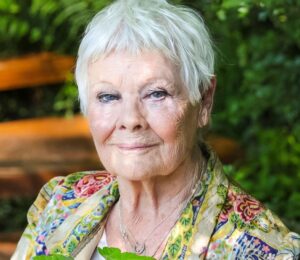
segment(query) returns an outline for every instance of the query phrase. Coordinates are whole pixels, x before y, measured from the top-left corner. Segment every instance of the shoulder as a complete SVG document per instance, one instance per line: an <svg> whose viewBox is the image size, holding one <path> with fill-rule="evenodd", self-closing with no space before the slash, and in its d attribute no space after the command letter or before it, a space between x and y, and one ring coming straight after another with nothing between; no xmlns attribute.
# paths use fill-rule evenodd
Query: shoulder
<svg viewBox="0 0 300 260"><path fill-rule="evenodd" d="M114 182L115 177L109 173L105 171L86 171L82 172L77 172L70 174L66 176L59 176L52 179L43 186L38 195L36 199L30 208L27 215L29 224L38 222L40 215L48 208L57 208L65 206L66 202L68 204L68 208L76 207L89 197L99 190L108 186Z"/></svg>
<svg viewBox="0 0 300 260"><path fill-rule="evenodd" d="M56 190L55 191L59 190L61 192L65 193L73 191L74 197L79 198L85 198L89 197L99 190L113 183L115 177L109 173L105 171L87 171L83 172L79 172L73 173L62 178L60 180L57 184Z"/></svg>
<svg viewBox="0 0 300 260"><path fill-rule="evenodd" d="M50 235L71 215L76 215L77 209L90 197L98 191L104 189L117 193L117 183L114 181L115 177L104 171L90 171L88 172L78 172L62 177L55 177L45 184L40 191L35 201L30 208L27 214L28 224L20 240L15 254L13 259L23 259L36 254L44 254L48 251L45 242ZM102 198L100 195L100 201Z"/></svg>
<svg viewBox="0 0 300 260"><path fill-rule="evenodd" d="M237 186L231 183L228 188L227 197L221 211L211 241L209 254L214 254L219 247L219 252L223 252L223 257L226 258L228 254L236 259L246 259L255 257L259 259L298 259L300 247L300 236L295 233L289 231L288 229L275 214L268 209L260 202Z"/></svg>

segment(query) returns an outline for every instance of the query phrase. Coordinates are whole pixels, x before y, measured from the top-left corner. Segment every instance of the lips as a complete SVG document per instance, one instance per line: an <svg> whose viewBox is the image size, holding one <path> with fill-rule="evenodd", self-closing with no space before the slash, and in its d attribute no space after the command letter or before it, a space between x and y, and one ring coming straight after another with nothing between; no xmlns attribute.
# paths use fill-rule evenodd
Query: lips
<svg viewBox="0 0 300 260"><path fill-rule="evenodd" d="M128 143L124 143L120 144L117 144L117 147L122 150L129 150L127 151L134 150L142 150L146 149L151 148L157 145L158 144L152 144L152 143L150 144L146 143L148 144L140 143L134 143L126 144Z"/></svg>

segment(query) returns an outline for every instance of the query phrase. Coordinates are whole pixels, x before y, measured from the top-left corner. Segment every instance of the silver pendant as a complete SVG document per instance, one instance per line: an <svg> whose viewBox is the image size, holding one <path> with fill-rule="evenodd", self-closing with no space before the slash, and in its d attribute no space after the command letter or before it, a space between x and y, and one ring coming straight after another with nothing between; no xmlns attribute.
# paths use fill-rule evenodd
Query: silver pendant
<svg viewBox="0 0 300 260"><path fill-rule="evenodd" d="M139 244L141 243L136 242L134 248L135 253L139 255L142 255L144 253L146 248L145 243Z"/></svg>

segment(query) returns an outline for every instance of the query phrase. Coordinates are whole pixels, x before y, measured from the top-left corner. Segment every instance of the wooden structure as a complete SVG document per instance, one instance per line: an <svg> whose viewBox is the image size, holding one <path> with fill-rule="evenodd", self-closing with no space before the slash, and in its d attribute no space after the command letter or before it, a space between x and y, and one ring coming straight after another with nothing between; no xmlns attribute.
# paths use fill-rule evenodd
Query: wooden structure
<svg viewBox="0 0 300 260"><path fill-rule="evenodd" d="M101 165L99 161L85 120L82 116L79 115L72 118L45 118L31 119L0 123L0 198L16 196L35 195L44 183L54 176L67 174L76 171L85 170L100 169ZM38 54L9 60L0 61L0 91L5 91L28 87L37 87L45 84L60 83L66 79L66 75L71 71L74 65L74 58L69 56L62 56L51 53L42 53ZM216 136L209 136L208 140L215 149L223 162L227 163L236 160L240 155L240 149L238 144L234 141L227 138ZM3 235L0 234L0 259L8 259L14 248L14 239L19 236Z"/></svg>
<svg viewBox="0 0 300 260"><path fill-rule="evenodd" d="M45 52L45 53L30 55L24 57L11 59L0 61L0 91L7 90L11 90L19 88L23 88L35 86L41 86L46 84L57 83L63 82L66 78L67 73L71 72L74 65L74 58L69 56L64 56L58 55L51 53Z"/></svg>
<svg viewBox="0 0 300 260"><path fill-rule="evenodd" d="M84 118L79 115L69 119L65 118L45 118L24 120L7 122L0 124L0 142L2 147L0 154L0 197L4 197L32 195L36 194L44 183L54 176L63 175L80 170L95 169L102 168L100 164L91 139L87 125Z"/></svg>
<svg viewBox="0 0 300 260"><path fill-rule="evenodd" d="M64 118L53 118L55 117L22 120L0 123L0 197L23 196L36 194L43 184L51 178L58 175L64 175L75 171L84 170L97 169L101 168L89 132L85 119L81 116L76 116L70 119ZM70 73L74 65L74 58L69 56L62 56L51 53L42 53L14 59L0 61L0 91L29 87L38 87L52 83L61 83L65 81L68 73Z"/></svg>

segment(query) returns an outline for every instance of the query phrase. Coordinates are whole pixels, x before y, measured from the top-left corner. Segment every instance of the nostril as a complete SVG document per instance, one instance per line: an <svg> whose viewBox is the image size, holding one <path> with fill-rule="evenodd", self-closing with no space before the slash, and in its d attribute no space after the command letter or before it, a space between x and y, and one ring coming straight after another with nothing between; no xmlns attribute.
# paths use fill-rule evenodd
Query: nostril
<svg viewBox="0 0 300 260"><path fill-rule="evenodd" d="M139 130L143 128L142 125L139 124L134 126L133 128L132 126L132 128L123 124L123 125L120 126L120 129L123 130L131 128L133 130Z"/></svg>
<svg viewBox="0 0 300 260"><path fill-rule="evenodd" d="M122 111L125 113L121 113L117 124L118 129L123 130L135 131L140 130L147 127L147 124L146 119L144 116L143 111L140 106L140 105L135 102L129 102L125 103L124 102L124 107Z"/></svg>
<svg viewBox="0 0 300 260"><path fill-rule="evenodd" d="M134 130L139 130L143 127L140 125L136 125L134 128Z"/></svg>

